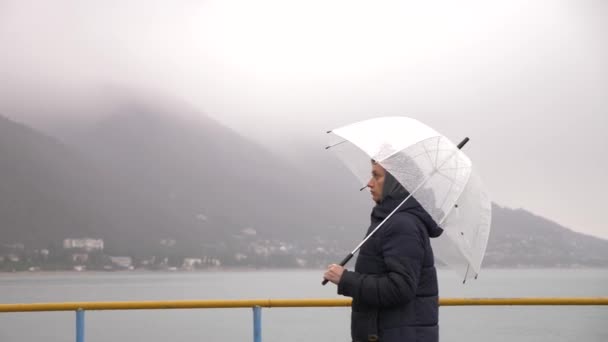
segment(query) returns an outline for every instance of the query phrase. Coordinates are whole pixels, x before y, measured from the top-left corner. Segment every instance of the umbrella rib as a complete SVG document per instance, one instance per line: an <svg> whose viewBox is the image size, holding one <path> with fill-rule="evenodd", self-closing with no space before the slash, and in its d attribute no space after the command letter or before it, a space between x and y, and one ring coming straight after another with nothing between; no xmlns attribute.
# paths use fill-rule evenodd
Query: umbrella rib
<svg viewBox="0 0 608 342"><path fill-rule="evenodd" d="M430 153L429 152L427 149L426 152L422 152L418 154L410 156L409 157L413 159L418 157L426 153ZM447 148L440 148L442 149L438 149L437 152L448 151L453 151L453 149ZM388 159L387 157L386 159Z"/></svg>
<svg viewBox="0 0 608 342"><path fill-rule="evenodd" d="M408 175L413 176L417 178L418 178L418 175L417 174L408 172L404 170L400 170L397 172L402 173L404 173ZM391 168L386 168L386 170L392 173L390 169ZM396 171L395 173L397 173Z"/></svg>
<svg viewBox="0 0 608 342"><path fill-rule="evenodd" d="M448 190L448 194L450 193L455 183L455 181L452 181ZM448 196L445 196L444 200L439 209L442 209L446 202L447 202ZM446 176L438 172L441 175L445 177ZM448 179L450 178L448 177L447 177Z"/></svg>
<svg viewBox="0 0 608 342"><path fill-rule="evenodd" d="M433 161L430 156L430 152L427 149L424 143L423 142L422 146L425 151L425 154L429 160L430 164L435 168L436 168L436 164Z"/></svg>
<svg viewBox="0 0 608 342"><path fill-rule="evenodd" d="M449 194L455 185L457 184L462 187L464 186L461 183L457 182L446 175L438 171L437 173L451 181L450 186L447 192ZM447 201L448 197L446 195L439 209L442 209ZM447 214L445 214L443 219L440 221L444 221L442 220L445 219L451 210L449 210Z"/></svg>
<svg viewBox="0 0 608 342"><path fill-rule="evenodd" d="M452 183L457 183L457 180L456 179L445 174L439 171L437 171L437 175L438 174L442 176Z"/></svg>
<svg viewBox="0 0 608 342"><path fill-rule="evenodd" d="M457 179L451 177L445 174L440 171L435 172L437 173L450 181L451 183L456 184L460 186L464 186L464 183L457 181Z"/></svg>
<svg viewBox="0 0 608 342"><path fill-rule="evenodd" d="M422 152L418 154L412 156L408 156L413 159L417 158L422 155L432 153L432 151L429 151L425 149L425 152ZM444 151L449 152L453 151L453 149L446 148L444 149L439 149L435 152L438 152L436 153ZM429 160L434 167L432 160L429 156Z"/></svg>
<svg viewBox="0 0 608 342"><path fill-rule="evenodd" d="M439 147L440 138L437 138L436 152L435 161L437 162L438 159ZM437 166L438 165L434 165L436 169Z"/></svg>
<svg viewBox="0 0 608 342"><path fill-rule="evenodd" d="M332 145L329 145L324 148L327 150L334 147L346 142L347 142L347 140L343 140L339 142Z"/></svg>
<svg viewBox="0 0 608 342"><path fill-rule="evenodd" d="M456 167L446 168L442 168L441 171L448 170L455 170L468 169L472 167L469 166L464 166L460 167Z"/></svg>

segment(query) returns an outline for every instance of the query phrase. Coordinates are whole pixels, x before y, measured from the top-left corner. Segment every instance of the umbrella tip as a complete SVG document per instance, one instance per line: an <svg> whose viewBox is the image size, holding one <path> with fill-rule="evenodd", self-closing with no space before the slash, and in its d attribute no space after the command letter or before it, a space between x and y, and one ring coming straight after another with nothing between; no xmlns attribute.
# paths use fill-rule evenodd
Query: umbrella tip
<svg viewBox="0 0 608 342"><path fill-rule="evenodd" d="M469 141L470 140L469 137L465 137L457 146L458 149L462 149Z"/></svg>

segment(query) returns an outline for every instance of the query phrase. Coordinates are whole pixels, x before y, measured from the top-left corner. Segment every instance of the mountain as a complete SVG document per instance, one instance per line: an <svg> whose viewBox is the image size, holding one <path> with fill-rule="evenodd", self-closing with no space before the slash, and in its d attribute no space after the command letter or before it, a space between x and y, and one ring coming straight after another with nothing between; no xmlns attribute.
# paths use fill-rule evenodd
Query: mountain
<svg viewBox="0 0 608 342"><path fill-rule="evenodd" d="M313 181L299 169L255 143L244 138L201 113L178 101L148 97L138 94L128 98L112 99L113 109L106 113L107 117L78 135L66 138L67 142L79 150L93 165L111 175L121 187L157 203L178 218L181 225L200 232L201 239L222 239L248 227L268 236L289 236L296 239L308 237L312 232L321 233L325 226L340 219L326 201L334 195L325 193L324 185Z"/></svg>
<svg viewBox="0 0 608 342"><path fill-rule="evenodd" d="M332 238L341 234L341 206L327 205L333 198L339 200L338 195L279 157L190 108L182 103L139 95L107 98L102 107L92 106L90 110L102 111L104 119L94 125L76 128L73 124L68 133L55 138L2 117L0 121L0 176L3 180L0 196L2 224L0 242L5 244L20 243L37 248L60 244L62 239L70 237L90 237L103 238L111 254L152 254L159 249L161 240L175 240L182 254L201 253L202 246L222 249L226 241L236 240L243 230L255 232L260 239L294 240L298 244L312 245L321 236ZM183 118L197 116L196 121Z"/></svg>
<svg viewBox="0 0 608 342"><path fill-rule="evenodd" d="M530 266L547 267L583 265L587 266L604 267L608 265L608 240L601 239L575 232L545 218L541 217L522 209L512 209L493 205L493 214L492 229L483 265L496 266Z"/></svg>
<svg viewBox="0 0 608 342"><path fill-rule="evenodd" d="M76 151L66 146L57 140L23 125L0 116L0 203L1 231L0 242L5 243L19 242L34 248L45 248L51 245L60 245L64 238L96 237L112 241L108 246L110 252L132 251L137 254L146 250L152 245L152 237L158 238L169 234L164 229L170 224L161 207L155 207L139 200L116 184L100 170L94 167Z"/></svg>
<svg viewBox="0 0 608 342"><path fill-rule="evenodd" d="M367 193L358 191L358 184L334 156L318 147L302 146L290 141L284 142L297 158L287 159L239 135L184 103L159 96L150 96L126 91L124 96L105 98L103 107L90 106L102 119L95 124L72 127L69 133L54 138L0 116L0 218L0 243L9 244L19 242L29 246L46 247L68 237L97 237L105 240L108 253L119 255L151 255L162 249L161 240L176 240L176 249L183 255L210 252L231 258L237 253L251 253L252 243L275 239L310 251L320 245L329 246L339 255L351 250L361 239L366 229L372 204ZM484 264L488 266L608 266L608 241L577 233L522 209L515 210L494 205L492 231Z"/></svg>

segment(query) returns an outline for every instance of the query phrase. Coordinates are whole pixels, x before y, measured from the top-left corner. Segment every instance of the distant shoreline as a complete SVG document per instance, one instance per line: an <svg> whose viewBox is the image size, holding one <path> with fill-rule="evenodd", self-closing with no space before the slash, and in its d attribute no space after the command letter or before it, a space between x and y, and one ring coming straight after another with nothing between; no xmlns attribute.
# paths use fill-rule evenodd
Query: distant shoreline
<svg viewBox="0 0 608 342"><path fill-rule="evenodd" d="M215 273L242 272L260 272L275 271L279 272L290 271L317 271L322 272L324 268L292 268L236 267L220 268L215 268L192 270L150 270L144 269L107 271L99 270L84 270L80 271L72 270L47 271L43 270L37 271L30 271L26 270L20 271L0 271L0 276L5 275L57 275L64 274L68 275L83 274L178 274L192 274ZM547 267L531 266L503 266L497 267L495 266L482 268L482 275L484 270L553 270L604 270L608 271L608 264L604 267L594 266L578 266L551 266ZM436 267L440 270L450 270L450 267Z"/></svg>

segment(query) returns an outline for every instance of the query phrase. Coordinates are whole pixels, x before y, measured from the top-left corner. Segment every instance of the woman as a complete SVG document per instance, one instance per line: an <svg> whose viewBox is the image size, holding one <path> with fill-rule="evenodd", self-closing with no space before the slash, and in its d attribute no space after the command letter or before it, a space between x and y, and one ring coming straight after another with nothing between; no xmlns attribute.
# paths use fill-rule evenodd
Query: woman
<svg viewBox="0 0 608 342"><path fill-rule="evenodd" d="M416 200L412 197L360 248L354 272L335 264L330 265L324 276L328 280L338 285L338 294L352 297L351 332L352 340L357 342L370 341L393 342L418 341L423 342L438 342L438 284L430 238L438 236L443 232ZM372 162L372 177L367 185L376 204L371 213L371 223L367 235L394 210L409 194L397 180L378 163Z"/></svg>

